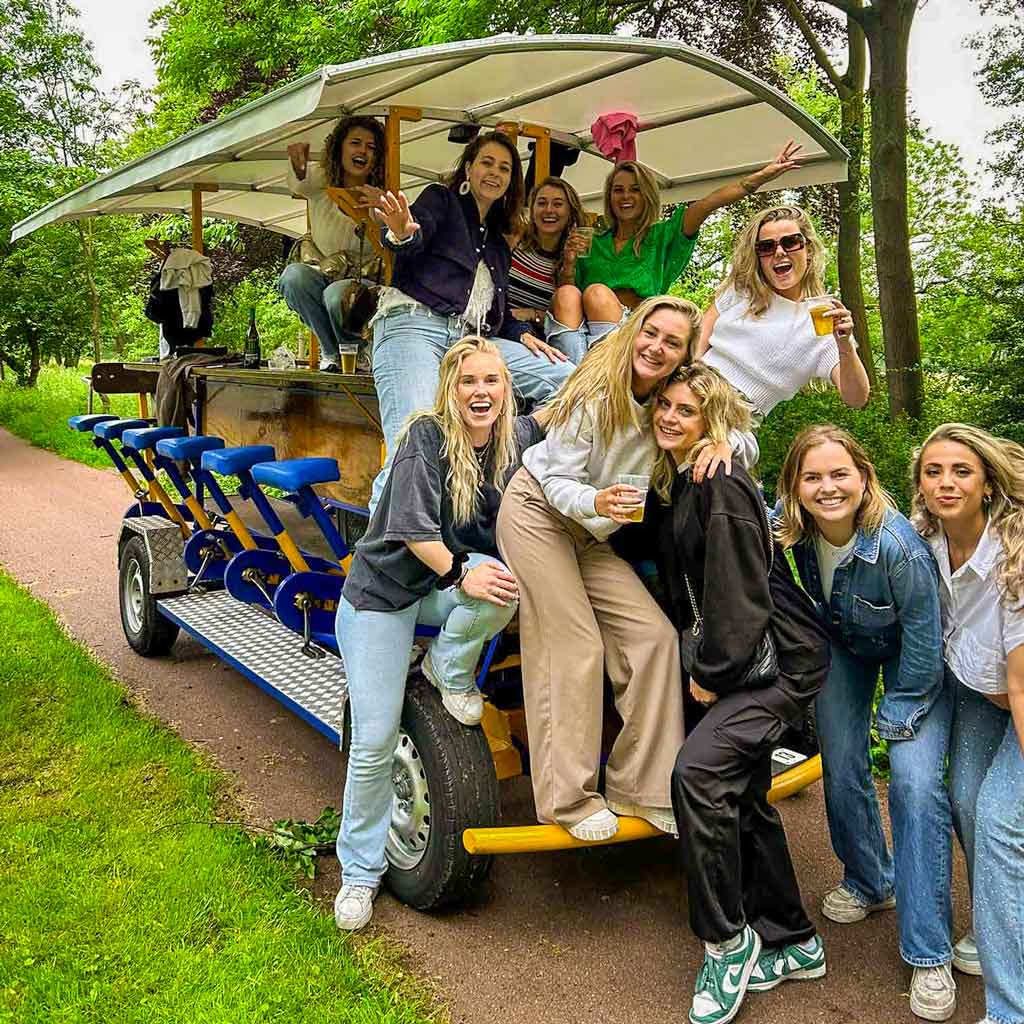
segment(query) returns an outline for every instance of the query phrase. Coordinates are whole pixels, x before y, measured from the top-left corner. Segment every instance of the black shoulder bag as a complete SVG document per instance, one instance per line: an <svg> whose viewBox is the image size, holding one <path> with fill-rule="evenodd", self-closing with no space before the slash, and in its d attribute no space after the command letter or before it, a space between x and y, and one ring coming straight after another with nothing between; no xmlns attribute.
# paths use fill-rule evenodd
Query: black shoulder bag
<svg viewBox="0 0 1024 1024"><path fill-rule="evenodd" d="M773 684L779 673L777 652L769 622L755 651L755 655L740 684L744 688L758 688ZM683 575L695 621L690 627L680 633L679 644L681 665L686 674L692 678L703 634L703 622L688 575ZM769 576L772 570L774 558L774 544L768 527L769 559ZM767 516L764 521L767 527Z"/></svg>

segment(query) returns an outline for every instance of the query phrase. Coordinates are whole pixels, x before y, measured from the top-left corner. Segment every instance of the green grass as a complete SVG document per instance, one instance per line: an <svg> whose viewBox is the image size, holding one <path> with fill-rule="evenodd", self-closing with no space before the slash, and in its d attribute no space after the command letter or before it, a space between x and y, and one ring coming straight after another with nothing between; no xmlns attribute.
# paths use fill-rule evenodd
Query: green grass
<svg viewBox="0 0 1024 1024"><path fill-rule="evenodd" d="M97 467L110 468L110 459L92 444L92 435L71 431L67 425L68 417L87 412L88 385L80 379L90 370L84 363L80 368L72 369L50 366L42 367L36 388L19 388L9 380L0 384L0 426L36 445L78 462ZM126 417L138 416L138 398L133 395L115 395L109 397L111 413ZM106 412L97 396L94 405L94 412Z"/></svg>
<svg viewBox="0 0 1024 1024"><path fill-rule="evenodd" d="M183 823L215 820L222 795L222 779L165 727L140 715L102 667L66 637L48 610L0 574L0 1021L22 1024L208 1022L353 1022L357 1024L402 1024L433 1019L427 990L403 972L394 951L382 943L341 936L284 868L235 827Z"/></svg>

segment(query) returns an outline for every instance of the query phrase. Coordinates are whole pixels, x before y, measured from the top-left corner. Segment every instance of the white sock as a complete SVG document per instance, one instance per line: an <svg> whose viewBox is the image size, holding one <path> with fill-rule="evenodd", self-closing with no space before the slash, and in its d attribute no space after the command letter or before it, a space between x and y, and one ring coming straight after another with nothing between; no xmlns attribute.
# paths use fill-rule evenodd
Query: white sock
<svg viewBox="0 0 1024 1024"><path fill-rule="evenodd" d="M798 948L807 953L815 953L818 947L818 940L817 936L812 936L810 939L798 944Z"/></svg>

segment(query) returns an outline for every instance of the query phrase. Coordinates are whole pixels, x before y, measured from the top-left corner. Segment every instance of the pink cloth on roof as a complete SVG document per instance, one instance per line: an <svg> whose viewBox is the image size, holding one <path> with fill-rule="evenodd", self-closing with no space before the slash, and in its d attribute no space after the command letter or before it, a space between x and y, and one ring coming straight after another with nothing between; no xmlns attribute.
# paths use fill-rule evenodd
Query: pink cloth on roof
<svg viewBox="0 0 1024 1024"><path fill-rule="evenodd" d="M636 159L636 148L635 139L639 123L635 114L624 112L614 112L600 115L590 127L594 143L603 155L617 163L623 161Z"/></svg>

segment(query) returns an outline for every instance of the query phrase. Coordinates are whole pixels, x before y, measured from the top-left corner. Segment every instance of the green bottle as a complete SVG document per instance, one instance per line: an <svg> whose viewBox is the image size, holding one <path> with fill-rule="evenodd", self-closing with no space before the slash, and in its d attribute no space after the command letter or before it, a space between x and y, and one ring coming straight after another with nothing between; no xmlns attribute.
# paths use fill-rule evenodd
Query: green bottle
<svg viewBox="0 0 1024 1024"><path fill-rule="evenodd" d="M255 307L250 307L249 324L243 353L242 368L247 369L259 369L261 361L260 340L256 322L256 314Z"/></svg>

